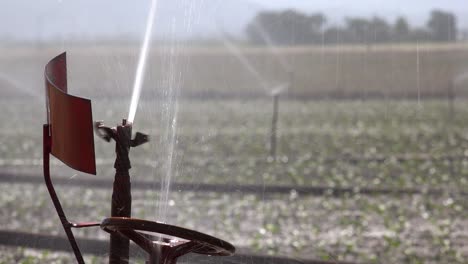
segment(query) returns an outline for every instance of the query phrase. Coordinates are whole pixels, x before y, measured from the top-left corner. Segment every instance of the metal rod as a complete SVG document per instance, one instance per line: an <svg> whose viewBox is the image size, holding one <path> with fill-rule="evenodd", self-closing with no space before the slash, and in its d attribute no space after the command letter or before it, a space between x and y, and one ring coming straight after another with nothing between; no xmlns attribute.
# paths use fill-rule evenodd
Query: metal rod
<svg viewBox="0 0 468 264"><path fill-rule="evenodd" d="M51 143L50 129L50 125L46 124L43 127L43 167L44 177L47 188L52 200L58 215L66 234L74 253L78 263L83 264L85 263L75 238L71 229L72 225L67 219L64 212L58 197L52 183L50 175L50 159Z"/></svg>
<svg viewBox="0 0 468 264"><path fill-rule="evenodd" d="M448 110L449 120L451 122L453 122L455 115L455 95L454 84L453 80L449 82L447 92L448 106L449 112ZM451 123L450 125L452 125Z"/></svg>
<svg viewBox="0 0 468 264"><path fill-rule="evenodd" d="M116 159L114 165L116 172L114 180L111 207L111 217L131 217L131 206L132 202L131 191L131 185L129 171L131 167L129 155L132 127L124 118L121 125L116 127L114 139L116 143ZM112 233L110 236L110 247L109 264L127 264L129 261L129 250L130 244L129 239L118 233Z"/></svg>
<svg viewBox="0 0 468 264"><path fill-rule="evenodd" d="M274 94L273 97L273 108L272 121L270 139L270 156L275 160L276 160L277 136L277 132L278 112L278 102L279 94Z"/></svg>
<svg viewBox="0 0 468 264"><path fill-rule="evenodd" d="M132 202L131 191L131 184L129 172L131 165L129 157L130 147L135 147L148 142L148 136L142 133L137 132L135 138L131 140L132 132L132 123L123 118L122 124L112 128L103 125L102 121L95 122L96 134L108 142L113 138L116 143L115 151L116 153L116 159L114 165L116 171L114 180L111 207L111 217L131 217L131 206ZM130 243L128 238L116 232L110 234L109 264L127 264L129 261L129 251Z"/></svg>

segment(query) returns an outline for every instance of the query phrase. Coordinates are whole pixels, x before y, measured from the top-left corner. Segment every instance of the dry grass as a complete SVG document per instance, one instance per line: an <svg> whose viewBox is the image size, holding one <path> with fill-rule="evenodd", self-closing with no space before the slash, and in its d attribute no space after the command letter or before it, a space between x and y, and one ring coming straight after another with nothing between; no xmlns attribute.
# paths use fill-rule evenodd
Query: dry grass
<svg viewBox="0 0 468 264"><path fill-rule="evenodd" d="M221 47L154 47L149 58L144 92L146 96L162 95L168 86L180 85L182 95L202 97L209 96L263 96L271 92L272 88L281 83L291 83L288 96L308 98L337 97L349 98L360 97L401 97L405 98L441 96L445 97L452 82L458 76L468 71L468 44L416 44L367 46L293 47L270 49L254 47L239 47L237 58L229 49ZM14 95L19 93L15 86L22 86L23 94L42 94L42 69L48 59L64 50L68 50L69 60L69 78L72 90L90 97L108 97L110 93L125 96L130 94L139 47L127 46L81 46L65 45L61 47L38 48L30 47L0 47L0 77L8 76L9 80L2 79L2 95ZM456 94L460 96L468 94L467 81L455 84Z"/></svg>

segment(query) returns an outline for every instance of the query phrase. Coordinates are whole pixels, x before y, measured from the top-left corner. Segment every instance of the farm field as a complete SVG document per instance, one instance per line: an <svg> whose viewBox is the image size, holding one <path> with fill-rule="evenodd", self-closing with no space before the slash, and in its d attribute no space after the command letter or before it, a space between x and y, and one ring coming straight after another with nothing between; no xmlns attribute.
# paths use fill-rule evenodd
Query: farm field
<svg viewBox="0 0 468 264"><path fill-rule="evenodd" d="M269 155L269 147L271 119L271 102L264 100L245 101L233 100L214 101L210 100L195 101L179 100L175 141L171 140L170 116L155 111L161 102L142 101L140 113L135 122L135 130L147 133L154 139L150 143L132 151L133 167L132 171L144 180L159 179L160 175L166 174L168 159L172 157L174 164L174 178L183 182L233 184L268 184L357 187L393 187L398 188L431 187L453 188L463 190L468 184L465 178L468 171L468 140L465 101L455 101L455 114L451 116L445 100L417 101L311 101L307 102L286 100L280 106L277 163ZM4 169L33 168L41 164L41 146L42 103L25 103L21 100L10 100L4 103L7 109L1 113L3 120L12 120L4 124L0 163ZM126 104L118 100L94 100L95 120L103 119L110 124L119 122L115 119L126 115L119 107ZM95 137L99 174L111 174L114 155L113 146Z"/></svg>
<svg viewBox="0 0 468 264"><path fill-rule="evenodd" d="M200 230L232 242L244 253L265 254L301 259L345 260L370 263L465 263L468 258L468 205L466 198L468 187L468 49L467 43L447 44L400 44L386 45L278 48L271 50L254 47L235 46L236 50L219 47L188 47L181 45L152 47L144 86L133 130L150 134L151 142L131 151L133 181L154 181L154 189L133 191L133 216L153 219ZM48 60L62 51L67 50L69 90L72 94L91 98L93 102L93 118L114 126L126 117L139 46L76 45L64 43L46 48L39 46L0 46L0 174L42 176L42 125L45 121L43 82L43 67ZM79 174L52 158L52 174L69 184L57 187L71 218L79 220L100 220L109 215L109 202L113 175L114 145L95 137L98 176ZM0 186L0 219L4 230L63 235L45 187L41 184L2 182ZM0 263L70 263L71 254L0 245ZM279 102L277 158L270 156L272 109L271 92L279 87L287 87ZM75 182L109 180L109 189L81 189ZM186 190L171 189L166 193L158 184L170 182L192 186ZM327 190L321 195L305 195L298 190L303 187L319 187ZM232 192L201 191L206 183L232 188ZM106 233L89 230L78 232L78 236L105 239ZM266 191L271 186L290 186L290 193L278 193ZM89 263L106 263L104 251L101 256L86 256ZM245 185L263 187L264 191L254 192L240 188ZM396 191L366 194L363 189ZM340 188L353 190L339 195L333 191ZM397 190L418 190L403 194Z"/></svg>
<svg viewBox="0 0 468 264"><path fill-rule="evenodd" d="M345 100L301 101L286 99L280 101L277 161L268 156L272 101L265 99L177 100L177 126L172 130L173 106L162 100L143 99L133 130L149 133L152 143L131 151L133 180L164 181L171 175L171 181L192 184L195 191L201 183L215 183L232 186L243 184L342 187L356 188L357 192L344 195L306 196L292 191L288 194L257 193L206 193L172 190L166 198L159 188L153 191L134 191L134 216L153 218L215 234L250 252L310 259L347 260L376 263L463 263L468 256L466 241L468 237L467 204L463 192L467 189L468 159L468 102L462 99L456 100L453 114L446 100ZM42 100L12 99L1 101L0 120L10 120L2 123L0 143L0 170L5 172L37 174L41 178L41 126L44 114ZM38 184L0 184L3 229L56 234L60 234L61 230L44 186ZM59 195L67 201L65 206L74 219L98 220L108 215L110 185L108 190L59 186ZM80 175L55 162L51 172L71 182L94 178L113 178L113 145L96 138L98 176ZM100 98L93 101L93 118L113 124L126 115L127 100L115 98ZM70 256L41 251L2 247L2 262L9 263L13 259L20 263L55 261L59 263ZM414 188L422 190L436 188L444 190L436 196L428 193L401 195L384 194L371 196L358 193L358 188ZM96 237L96 231L84 231L79 236ZM106 257L88 257L100 264ZM100 232L97 238L104 238L105 234Z"/></svg>

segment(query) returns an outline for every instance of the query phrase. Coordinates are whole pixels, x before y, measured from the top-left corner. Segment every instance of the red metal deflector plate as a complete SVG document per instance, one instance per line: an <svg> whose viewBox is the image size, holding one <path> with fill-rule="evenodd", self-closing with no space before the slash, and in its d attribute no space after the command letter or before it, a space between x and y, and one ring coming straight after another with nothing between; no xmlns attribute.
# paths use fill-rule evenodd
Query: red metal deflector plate
<svg viewBox="0 0 468 264"><path fill-rule="evenodd" d="M67 92L67 82L66 53L62 53L53 59L46 65L45 70L46 104L51 137L51 153L57 158L72 168L87 173L96 174L92 113L90 100L70 95Z"/></svg>

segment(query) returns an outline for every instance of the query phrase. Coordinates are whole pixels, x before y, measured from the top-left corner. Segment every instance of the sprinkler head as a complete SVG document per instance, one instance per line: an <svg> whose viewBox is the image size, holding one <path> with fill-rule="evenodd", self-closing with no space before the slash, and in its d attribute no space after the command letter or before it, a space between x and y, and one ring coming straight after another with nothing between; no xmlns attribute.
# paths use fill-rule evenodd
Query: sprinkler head
<svg viewBox="0 0 468 264"><path fill-rule="evenodd" d="M131 167L129 156L130 147L135 147L143 144L149 141L148 135L144 134L140 132L137 132L134 139L131 139L132 133L132 123L127 121L126 119L122 119L122 124L115 127L111 127L105 126L103 122L99 121L95 122L95 128L97 135L106 141L110 142L112 138L116 143L116 147L115 149L117 157L114 166L117 171L128 171Z"/></svg>
<svg viewBox="0 0 468 264"><path fill-rule="evenodd" d="M128 145L131 147L135 147L143 144L149 141L149 136L145 134L140 132L136 132L134 139L131 139L132 123L127 121L126 119L122 119L122 125L115 127L109 127L104 125L103 121L96 121L94 124L95 130L97 135L101 138L108 142L112 139L116 140L118 133L122 135L118 137L121 142L118 143L126 143L124 141L128 141L129 143L124 145Z"/></svg>

